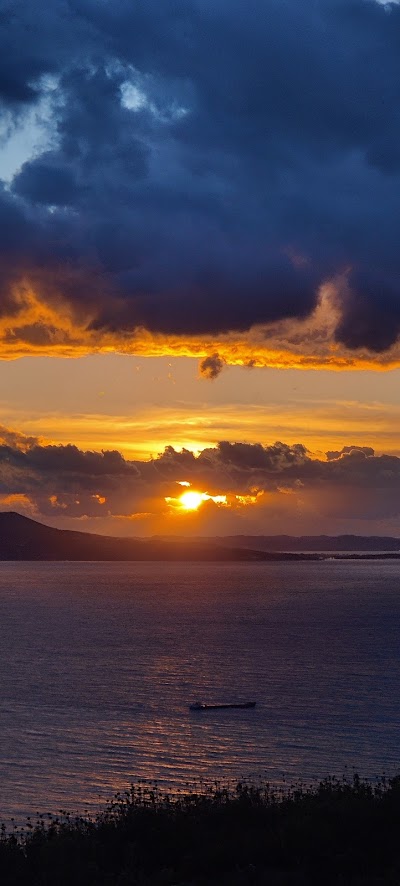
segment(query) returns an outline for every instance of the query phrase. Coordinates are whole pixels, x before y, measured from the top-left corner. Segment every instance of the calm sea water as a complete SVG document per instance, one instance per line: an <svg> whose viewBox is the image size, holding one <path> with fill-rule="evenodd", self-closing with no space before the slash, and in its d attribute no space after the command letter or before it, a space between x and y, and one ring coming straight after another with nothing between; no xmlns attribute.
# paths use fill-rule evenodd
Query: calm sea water
<svg viewBox="0 0 400 886"><path fill-rule="evenodd" d="M327 563L228 564L72 563L1 563L0 574L0 818L7 820L46 811L98 809L99 804L143 777L175 789L197 780L259 778L277 783L296 779L311 780L355 768L369 778L400 769L400 563ZM187 705L197 699L211 702L257 700L256 709L191 713Z"/></svg>

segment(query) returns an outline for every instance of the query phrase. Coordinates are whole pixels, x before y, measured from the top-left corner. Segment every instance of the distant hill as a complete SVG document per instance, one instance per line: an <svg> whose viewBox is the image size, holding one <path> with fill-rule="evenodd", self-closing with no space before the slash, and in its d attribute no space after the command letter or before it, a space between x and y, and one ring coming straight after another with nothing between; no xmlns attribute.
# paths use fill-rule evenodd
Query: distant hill
<svg viewBox="0 0 400 886"><path fill-rule="evenodd" d="M152 537L144 539L106 536L76 531L55 529L14 512L0 512L0 560L56 560L153 561L284 561L319 560L334 556L341 559L400 559L400 539L386 537L363 537L347 535L335 537L325 536L234 536L215 538ZM375 551L383 552L376 556Z"/></svg>
<svg viewBox="0 0 400 886"><path fill-rule="evenodd" d="M171 539L143 539L117 538L75 531L63 530L52 528L14 512L0 512L0 560L102 560L153 561L157 560L186 561L254 561L274 559L288 559L286 555L268 553L241 547L235 548L213 540ZM301 555L291 554L290 559L302 559Z"/></svg>
<svg viewBox="0 0 400 886"><path fill-rule="evenodd" d="M260 551L327 552L372 552L376 551L389 552L400 552L400 538L392 537L346 535L332 536L323 535L313 536L291 536L287 535L261 536L234 535L213 539L214 542L238 548L249 548L254 547ZM201 541L209 541L206 537Z"/></svg>

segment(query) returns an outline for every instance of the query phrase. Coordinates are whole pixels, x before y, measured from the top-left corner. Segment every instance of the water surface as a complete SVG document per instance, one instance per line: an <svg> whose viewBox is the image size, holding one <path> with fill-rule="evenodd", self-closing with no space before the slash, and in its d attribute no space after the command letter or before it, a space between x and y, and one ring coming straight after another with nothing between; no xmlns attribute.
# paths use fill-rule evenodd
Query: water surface
<svg viewBox="0 0 400 886"><path fill-rule="evenodd" d="M370 777L400 770L400 563L342 562L309 563L1 563L0 582L0 818L21 817L40 811L95 809L117 791L144 777L176 789L196 780L261 778L276 782L316 778L343 773L346 766ZM192 701L257 701L256 710L190 713L188 705Z"/></svg>

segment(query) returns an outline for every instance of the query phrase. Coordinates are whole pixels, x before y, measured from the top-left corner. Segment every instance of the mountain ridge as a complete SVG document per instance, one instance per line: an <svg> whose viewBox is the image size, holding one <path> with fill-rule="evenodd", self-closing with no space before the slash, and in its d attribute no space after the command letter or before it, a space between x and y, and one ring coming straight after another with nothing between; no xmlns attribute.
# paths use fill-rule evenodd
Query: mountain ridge
<svg viewBox="0 0 400 886"><path fill-rule="evenodd" d="M72 530L56 529L14 512L0 512L0 560L101 560L118 561L159 560L188 561L192 560L209 561L261 561L272 558L268 553L241 548L234 549L216 544L189 539L181 540L144 539L104 536ZM290 559L299 559L298 555L292 554ZM280 555L273 555L273 558L281 559Z"/></svg>
<svg viewBox="0 0 400 886"><path fill-rule="evenodd" d="M385 559L389 558L400 559L400 538L386 536L359 536L351 535L329 536L291 536L287 535L265 536L248 536L242 535L211 537L154 536L147 538L115 537L74 530L54 528L13 511L2 511L0 515L0 560L114 560L236 561L317 560L329 558L329 553L336 553L340 559Z"/></svg>
<svg viewBox="0 0 400 886"><path fill-rule="evenodd" d="M352 534L341 534L337 536L323 535L307 535L297 536L280 534L278 535L235 535L210 537L206 536L198 536L194 538L205 542L210 541L243 547L256 545L259 550L280 552L287 551L340 552L375 551L400 552L400 538L393 536L360 536Z"/></svg>

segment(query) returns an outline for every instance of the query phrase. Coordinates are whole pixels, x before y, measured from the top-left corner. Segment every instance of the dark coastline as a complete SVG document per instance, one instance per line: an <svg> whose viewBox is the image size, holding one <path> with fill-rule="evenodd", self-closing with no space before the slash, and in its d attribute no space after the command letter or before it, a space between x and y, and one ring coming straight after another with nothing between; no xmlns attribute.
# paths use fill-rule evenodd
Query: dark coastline
<svg viewBox="0 0 400 886"><path fill-rule="evenodd" d="M324 540L328 548L324 550L307 550L313 541L303 538L285 537L288 550L282 550L282 537L277 537L276 542L277 549L271 549L274 543L273 537L260 537L259 541L265 548L256 549L257 537L234 537L213 539L153 538L144 539L104 536L50 527L14 512L0 512L0 560L5 561L176 561L287 562L337 560L400 560L399 539L384 539L387 549L376 552L377 538L371 538L371 550L365 550L366 537L340 537L335 548L333 538L319 537L319 548ZM349 549L343 539L352 539L353 550ZM297 550L302 544L305 549Z"/></svg>
<svg viewBox="0 0 400 886"><path fill-rule="evenodd" d="M75 818L61 812L59 818L46 817L9 836L3 830L0 840L0 872L3 886L128 886L295 886L337 886L345 884L356 886L379 886L400 883L400 851L398 837L398 823L400 815L400 777L370 785L355 775L352 782L327 780L312 789L298 784L282 791L245 784L230 788L215 786L211 790L169 797L152 790L139 787L116 799L103 813L94 818Z"/></svg>

